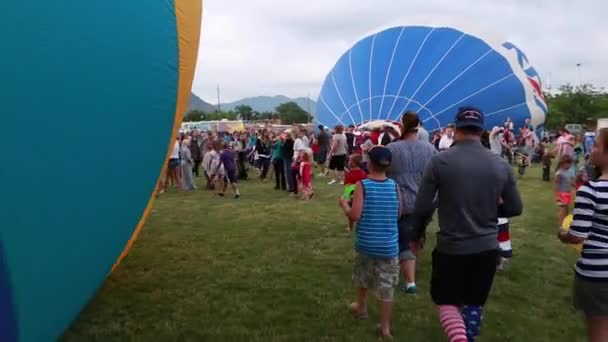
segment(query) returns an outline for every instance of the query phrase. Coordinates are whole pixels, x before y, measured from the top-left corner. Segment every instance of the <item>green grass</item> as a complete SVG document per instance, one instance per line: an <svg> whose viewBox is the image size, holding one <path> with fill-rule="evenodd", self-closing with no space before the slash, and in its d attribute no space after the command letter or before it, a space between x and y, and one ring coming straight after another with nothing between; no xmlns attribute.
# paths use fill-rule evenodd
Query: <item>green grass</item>
<svg viewBox="0 0 608 342"><path fill-rule="evenodd" d="M351 281L352 237L344 232L346 221L336 203L342 187L325 185L326 178L315 179L316 196L311 202L300 202L272 189L274 185L249 182L241 185L243 197L238 201L217 198L205 191L164 194L157 200L143 232L131 252L64 336L62 341L376 341L374 330L377 312L370 306L370 321L354 321L347 312L347 306L354 297ZM583 319L571 307L572 266L577 256L574 250L557 242L555 235L556 212L550 184L541 182L539 167L532 169L519 184L525 203L524 215L512 221L511 228L515 256L510 271L497 276L488 304L480 341L584 341ZM422 292L416 297L396 292L393 323L395 339L399 341L445 341L438 324L435 310L429 295L430 253L434 236L419 261L417 282Z"/></svg>

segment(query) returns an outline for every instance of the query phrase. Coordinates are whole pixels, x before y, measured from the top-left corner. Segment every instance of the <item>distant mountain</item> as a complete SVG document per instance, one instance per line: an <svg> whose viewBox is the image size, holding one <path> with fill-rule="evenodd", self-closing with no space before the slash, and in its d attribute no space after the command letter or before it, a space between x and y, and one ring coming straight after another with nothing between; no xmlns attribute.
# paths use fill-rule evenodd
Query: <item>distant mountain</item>
<svg viewBox="0 0 608 342"><path fill-rule="evenodd" d="M217 107L211 104L206 102L193 93L191 93L189 105L188 110L191 110L196 109L202 111L206 113L211 113L216 111Z"/></svg>
<svg viewBox="0 0 608 342"><path fill-rule="evenodd" d="M254 111L263 112L273 112L277 106L283 103L290 102L295 102L307 112L310 105L310 111L314 111L316 104L312 99L308 100L306 97L301 97L293 99L282 95L278 95L276 96L262 96L247 98L230 103L222 104L222 108L226 110L231 110L240 105L247 105L253 108Z"/></svg>
<svg viewBox="0 0 608 342"><path fill-rule="evenodd" d="M254 111L261 112L274 112L276 107L284 103L291 102L295 102L307 112L310 105L310 111L314 111L316 107L316 102L311 99L309 101L306 97L301 97L293 99L282 95L278 95L276 96L262 96L247 98L233 102L227 103L222 103L221 106L222 111L227 111L234 110L235 107L242 105L249 105ZM189 109L197 109L207 113L215 112L217 110L217 106L204 101L195 94L191 93Z"/></svg>

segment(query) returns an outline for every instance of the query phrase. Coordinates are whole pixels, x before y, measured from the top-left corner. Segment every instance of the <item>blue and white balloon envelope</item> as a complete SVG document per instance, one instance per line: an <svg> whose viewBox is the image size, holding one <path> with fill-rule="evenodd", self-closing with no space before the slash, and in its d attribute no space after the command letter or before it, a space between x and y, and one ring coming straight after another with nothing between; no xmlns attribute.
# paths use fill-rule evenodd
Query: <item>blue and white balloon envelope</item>
<svg viewBox="0 0 608 342"><path fill-rule="evenodd" d="M457 109L462 106L476 106L484 112L487 129L501 125L508 116L520 127L528 117L534 126L541 125L545 121L546 108L540 89L540 80L535 70L533 78L537 78L539 95L530 80L530 70L525 55L511 44L493 44L453 28L442 27L408 26L392 28L364 38L343 54L326 78L319 97L315 119L318 123L328 126L358 124L377 120L398 121L404 112L409 110L418 112L426 129L433 130L444 127L453 121Z"/></svg>

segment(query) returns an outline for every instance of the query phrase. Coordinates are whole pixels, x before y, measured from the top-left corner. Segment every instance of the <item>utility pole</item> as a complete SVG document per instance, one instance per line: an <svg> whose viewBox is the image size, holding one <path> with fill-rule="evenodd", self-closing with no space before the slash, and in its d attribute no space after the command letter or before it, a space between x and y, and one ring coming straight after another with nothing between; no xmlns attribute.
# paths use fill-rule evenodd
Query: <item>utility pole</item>
<svg viewBox="0 0 608 342"><path fill-rule="evenodd" d="M220 92L220 88L218 83L217 88L217 97L218 103L217 108L218 106L218 112L221 112L221 107Z"/></svg>
<svg viewBox="0 0 608 342"><path fill-rule="evenodd" d="M581 63L577 63L576 65L577 69L577 86L580 88L582 86L581 81Z"/></svg>

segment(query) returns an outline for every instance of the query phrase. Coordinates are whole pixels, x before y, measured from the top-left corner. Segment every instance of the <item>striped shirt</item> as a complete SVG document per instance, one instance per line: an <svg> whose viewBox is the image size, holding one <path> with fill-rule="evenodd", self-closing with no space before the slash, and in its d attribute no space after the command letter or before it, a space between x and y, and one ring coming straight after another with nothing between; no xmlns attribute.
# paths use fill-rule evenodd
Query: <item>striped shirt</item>
<svg viewBox="0 0 608 342"><path fill-rule="evenodd" d="M379 181L371 179L365 179L361 181L363 187L364 193L363 211L357 225L355 244L356 251L367 256L383 258L393 258L398 256L398 230L399 202L396 183L390 179Z"/></svg>
<svg viewBox="0 0 608 342"><path fill-rule="evenodd" d="M579 188L576 197L573 221L570 228L570 234L581 239L585 239L581 255L575 267L576 272L580 277L596 280L608 280L608 181L604 180L591 182Z"/></svg>

